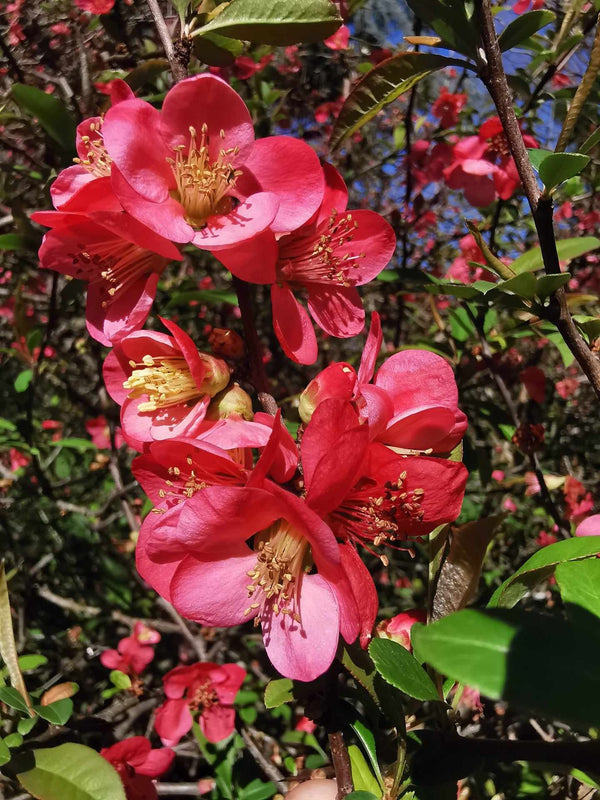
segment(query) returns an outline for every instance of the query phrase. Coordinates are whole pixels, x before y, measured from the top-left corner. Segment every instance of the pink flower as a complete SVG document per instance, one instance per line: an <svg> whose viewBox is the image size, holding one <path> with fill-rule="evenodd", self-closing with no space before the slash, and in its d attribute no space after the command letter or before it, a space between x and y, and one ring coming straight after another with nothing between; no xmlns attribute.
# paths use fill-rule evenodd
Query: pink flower
<svg viewBox="0 0 600 800"><path fill-rule="evenodd" d="M377 627L377 636L390 639L397 642L410 651L412 650L410 631L412 627L415 623L425 623L427 618L426 612L421 609L412 609L408 611L401 613L389 619L382 621Z"/></svg>
<svg viewBox="0 0 600 800"><path fill-rule="evenodd" d="M31 461L31 457L28 455L12 447L9 452L10 456L10 468L12 472L16 472L19 468L26 467Z"/></svg>
<svg viewBox="0 0 600 800"><path fill-rule="evenodd" d="M572 519L578 523L588 512L592 510L594 504L591 493L586 491L584 485L570 474L565 479L563 489L566 508L565 511L565 518L569 520Z"/></svg>
<svg viewBox="0 0 600 800"><path fill-rule="evenodd" d="M575 536L591 536L600 535L600 514L596 514L588 517L581 522L580 522L576 530Z"/></svg>
<svg viewBox="0 0 600 800"><path fill-rule="evenodd" d="M299 731L310 734L314 733L316 729L316 724L312 720L305 716L302 716L295 725L294 730Z"/></svg>
<svg viewBox="0 0 600 800"><path fill-rule="evenodd" d="M105 759L113 766L120 776L124 786L127 800L155 800L158 796L152 778L161 777L170 767L175 755L171 749L167 748L152 749L151 744L147 738L142 736L137 736L129 738L110 747L101 749L100 754Z"/></svg>
<svg viewBox="0 0 600 800"><path fill-rule="evenodd" d="M163 323L172 335L149 331L137 331L122 339L106 358L104 365L104 377L107 389L112 398L122 406L121 421L124 437L131 447L142 451L144 443L159 439L193 436L198 432L212 397L225 388L229 381L230 369L224 361L198 351L190 337L174 323L163 319Z"/></svg>
<svg viewBox="0 0 600 800"><path fill-rule="evenodd" d="M537 475L533 472L525 472L525 482L526 486L525 495L528 496L534 496L540 493L541 489Z"/></svg>
<svg viewBox="0 0 600 800"><path fill-rule="evenodd" d="M542 547L548 546L548 545L556 543L558 540L556 536L545 531L541 531L536 538L536 543Z"/></svg>
<svg viewBox="0 0 600 800"><path fill-rule="evenodd" d="M175 667L162 678L167 701L156 710L155 728L163 743L167 745L176 745L185 734L192 728L195 712L199 712L198 722L204 736L211 742L219 742L233 734L235 720L234 699L246 676L246 671L235 664L218 665L209 661L186 666Z"/></svg>
<svg viewBox="0 0 600 800"><path fill-rule="evenodd" d="M446 87L442 86L438 97L431 108L431 112L435 117L439 118L442 128L449 128L455 126L458 121L458 116L467 101L467 94L456 94L450 93Z"/></svg>
<svg viewBox="0 0 600 800"><path fill-rule="evenodd" d="M153 645L160 641L160 633L137 621L132 635L120 640L116 650L105 650L100 657L100 661L106 668L123 672L130 675L139 675L154 658L154 650Z"/></svg>
<svg viewBox="0 0 600 800"><path fill-rule="evenodd" d="M528 11L531 5L533 10L540 9L544 7L544 0L517 0L513 6L513 11L518 14Z"/></svg>
<svg viewBox="0 0 600 800"><path fill-rule="evenodd" d="M492 479L495 480L499 482L503 481L505 477L505 475L504 471L500 470L493 470L491 474Z"/></svg>
<svg viewBox="0 0 600 800"><path fill-rule="evenodd" d="M445 277L464 283L469 283L480 280L484 280L494 282L495 276L485 268L472 266L470 262L476 262L485 264L485 258L483 253L477 244L473 236L469 233L459 240L459 245L461 253L453 262L447 272Z"/></svg>
<svg viewBox="0 0 600 800"><path fill-rule="evenodd" d="M91 336L104 345L111 346L125 336L143 325L151 307L160 275L171 260L181 260L181 255L174 245L122 211L112 200L109 187L100 178L82 189L71 203L86 205L89 210L37 212L31 216L36 222L53 228L44 237L39 253L41 266L88 282L86 325ZM98 205L96 209L85 201L92 195Z"/></svg>
<svg viewBox="0 0 600 800"><path fill-rule="evenodd" d="M579 386L579 381L575 378L566 378L556 383L556 390L560 397L565 400L572 396L577 390Z"/></svg>
<svg viewBox="0 0 600 800"><path fill-rule="evenodd" d="M334 34L323 41L323 44L331 50L344 50L348 49L350 34L350 30L346 25L342 25Z"/></svg>
<svg viewBox="0 0 600 800"><path fill-rule="evenodd" d="M107 420L102 414L101 416L86 421L85 426L86 430L92 439L93 444L99 449L110 449L111 445L110 436L110 429ZM124 442L121 430L118 426L115 430L115 447L118 449Z"/></svg>
<svg viewBox="0 0 600 800"><path fill-rule="evenodd" d="M520 372L520 379L526 390L531 400L539 404L543 404L545 396L546 384L546 378L544 373L539 367L529 367Z"/></svg>
<svg viewBox="0 0 600 800"><path fill-rule="evenodd" d="M230 627L252 619L261 624L267 653L275 668L284 676L306 681L312 680L325 671L335 657L340 631L347 642L355 641L359 627L359 616L354 596L343 568L339 547L331 530L301 499L267 481L261 481L260 486L232 487L218 486L208 487L185 502L174 525L160 533L160 524L167 526L175 509L165 514L145 543L148 558L141 576L152 582L152 564L176 563L172 577L165 576L161 593L186 617L213 627ZM316 567L316 572L307 573L308 565Z"/></svg>
<svg viewBox="0 0 600 800"><path fill-rule="evenodd" d="M393 229L380 215L369 210L345 212L348 196L346 187L339 173L330 164L324 164L326 187L319 210L307 223L276 240L272 233L257 238L253 246L219 253L219 259L240 278L248 281L272 284L271 295L274 330L287 356L300 363L309 364L315 362L318 351L316 337L307 312L294 296L294 290L307 292L310 313L321 329L330 335L344 338L354 336L364 328L364 312L360 295L355 287L369 282L388 264L396 245Z"/></svg>
<svg viewBox="0 0 600 800"><path fill-rule="evenodd" d="M502 504L502 508L510 513L514 513L517 509L516 505L510 496L504 499Z"/></svg>
<svg viewBox="0 0 600 800"><path fill-rule="evenodd" d="M168 92L161 112L140 99L129 99L114 105L107 114L103 125L104 145L111 161L113 189L126 210L156 232L176 242L191 242L202 249L215 250L249 243L255 236L271 226L278 231L287 230L304 223L315 211L321 198L322 178L317 156L305 142L285 137L271 137L255 142L251 116L241 98L222 80L210 74L201 74L180 82Z"/></svg>

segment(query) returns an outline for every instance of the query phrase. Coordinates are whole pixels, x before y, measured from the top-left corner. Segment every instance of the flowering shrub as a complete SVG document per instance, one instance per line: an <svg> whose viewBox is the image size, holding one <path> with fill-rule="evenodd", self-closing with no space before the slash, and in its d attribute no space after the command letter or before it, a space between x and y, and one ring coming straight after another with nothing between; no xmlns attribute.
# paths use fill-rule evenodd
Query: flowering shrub
<svg viewBox="0 0 600 800"><path fill-rule="evenodd" d="M253 800L284 796L363 800L577 796L597 787L599 705L596 672L600 602L597 449L600 376L597 299L596 105L600 47L597 7L579 3L551 10L537 2L473 3L368 0L364 9L331 0L215 3L67 0L58 4L6 4L6 65L0 71L5 104L1 226L15 224L0 240L9 265L0 278L5 414L0 420L0 500L7 511L6 563L0 570L0 796L58 800L145 800L171 795ZM388 22L384 32L371 29L372 11Z"/></svg>

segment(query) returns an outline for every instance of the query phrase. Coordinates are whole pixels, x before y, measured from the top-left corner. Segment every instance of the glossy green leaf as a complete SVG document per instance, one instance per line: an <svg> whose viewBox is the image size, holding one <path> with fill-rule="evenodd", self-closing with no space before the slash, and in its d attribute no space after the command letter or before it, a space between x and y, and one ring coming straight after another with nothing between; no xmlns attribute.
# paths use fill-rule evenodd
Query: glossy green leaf
<svg viewBox="0 0 600 800"><path fill-rule="evenodd" d="M364 748L370 760L371 766L381 786L383 785L383 781L378 762L376 747L375 738L372 732L360 719L356 719L351 725Z"/></svg>
<svg viewBox="0 0 600 800"><path fill-rule="evenodd" d="M549 156L553 155L554 151L544 149L540 148L528 148L529 159L532 165L537 172L541 163Z"/></svg>
<svg viewBox="0 0 600 800"><path fill-rule="evenodd" d="M590 558L582 561L572 561L559 564L556 569L555 576L560 589L563 602L575 604L585 609L600 618L600 558Z"/></svg>
<svg viewBox="0 0 600 800"><path fill-rule="evenodd" d="M14 709L26 714L29 716L29 712L25 701L19 691L12 687L2 686L4 687L0 687L0 702L2 702Z"/></svg>
<svg viewBox="0 0 600 800"><path fill-rule="evenodd" d="M600 247L600 239L592 236L571 238L557 241L557 250L560 261L568 261ZM540 248L538 246L521 255L512 262L511 266L516 273L520 273L534 271L543 267L543 261Z"/></svg>
<svg viewBox="0 0 600 800"><path fill-rule="evenodd" d="M570 178L580 174L590 161L590 157L586 155L578 153L556 153L550 155L541 162L538 170L539 176L547 189L552 189Z"/></svg>
<svg viewBox="0 0 600 800"><path fill-rule="evenodd" d="M383 61L363 77L350 93L346 100L334 125L330 145L332 151L340 146L344 140L353 134L376 115L380 110L403 94L428 75L447 66L465 65L455 59L435 54L415 52L402 52Z"/></svg>
<svg viewBox="0 0 600 800"><path fill-rule="evenodd" d="M532 556L509 578L495 591L488 605L491 608L499 607L506 608L511 608L540 582L552 575L557 566L562 563L590 557L600 553L600 536L590 536L588 537L575 537L557 542L541 549Z"/></svg>
<svg viewBox="0 0 600 800"><path fill-rule="evenodd" d="M234 63L236 57L243 53L243 44L238 40L210 33L205 35L195 37L194 42L194 54L202 62L211 66L227 66Z"/></svg>
<svg viewBox="0 0 600 800"><path fill-rule="evenodd" d="M429 676L412 654L401 645L389 639L374 638L369 647L369 653L378 671L386 681L409 696L422 700L440 700L436 688Z"/></svg>
<svg viewBox="0 0 600 800"><path fill-rule="evenodd" d="M360 791L354 791L347 795L346 796L346 800L378 800L378 797L381 797L381 795L375 795L368 791L358 790Z"/></svg>
<svg viewBox="0 0 600 800"><path fill-rule="evenodd" d="M128 690L131 686L131 680L129 676L125 673L119 670L111 670L109 677L111 682L117 689L122 690Z"/></svg>
<svg viewBox="0 0 600 800"><path fill-rule="evenodd" d="M25 736L31 731L38 721L38 716L22 718L18 721L17 728L18 732L23 736Z"/></svg>
<svg viewBox="0 0 600 800"><path fill-rule="evenodd" d="M56 141L65 152L73 151L75 147L76 121L59 98L48 94L32 86L17 83L12 86L12 96L20 107L34 116L38 121L40 125L52 139Z"/></svg>
<svg viewBox="0 0 600 800"><path fill-rule="evenodd" d="M26 369L19 373L17 377L14 382L14 388L17 393L21 393L25 392L28 388L30 384L33 377L33 371L30 369Z"/></svg>
<svg viewBox="0 0 600 800"><path fill-rule="evenodd" d="M68 743L53 748L33 750L31 754L36 762L34 767L17 775L22 786L39 800L126 800L124 788L118 773L103 757L90 748L79 744Z"/></svg>
<svg viewBox="0 0 600 800"><path fill-rule="evenodd" d="M264 701L266 708L275 708L285 703L291 702L294 698L293 690L294 685L292 680L285 678L270 680L265 689Z"/></svg>
<svg viewBox="0 0 600 800"><path fill-rule="evenodd" d="M21 655L18 659L19 668L23 671L29 671L37 669L38 667L46 664L48 660L44 655L38 654Z"/></svg>
<svg viewBox="0 0 600 800"><path fill-rule="evenodd" d="M371 771L363 754L357 745L350 745L348 748L348 754L350 758L353 784L357 791L364 791L370 793L379 798L382 796L381 789L376 778Z"/></svg>
<svg viewBox="0 0 600 800"><path fill-rule="evenodd" d="M552 11L540 9L531 11L527 13L521 14L510 22L499 37L499 41L500 47L503 52L519 45L527 39L534 35L536 32L556 19L556 15Z"/></svg>
<svg viewBox="0 0 600 800"><path fill-rule="evenodd" d="M495 289L500 292L509 292L525 299L533 299L536 292L536 279L531 273L527 272L517 275L513 278L501 282L496 285Z"/></svg>
<svg viewBox="0 0 600 800"><path fill-rule="evenodd" d="M479 38L472 13L473 5L459 0L407 0L409 6L417 17L431 27L442 38L444 46L470 57L475 57Z"/></svg>
<svg viewBox="0 0 600 800"><path fill-rule="evenodd" d="M277 787L275 783L271 782L264 782L257 778L241 789L238 796L238 800L266 800L274 795L277 791Z"/></svg>
<svg viewBox="0 0 600 800"><path fill-rule="evenodd" d="M283 46L301 42L311 42L320 41L332 35L341 25L343 21L336 5L328 0L303 0L299 3L294 0L232 0L215 15L213 19L201 28L201 34L213 33L259 43Z"/></svg>
<svg viewBox="0 0 600 800"><path fill-rule="evenodd" d="M34 706L35 712L43 719L54 725L65 725L73 713L73 701L69 698L64 698L45 706Z"/></svg>
<svg viewBox="0 0 600 800"><path fill-rule="evenodd" d="M420 626L413 633L420 652L433 667L443 674L477 689L488 698L507 701L522 709L586 727L600 725L600 674L589 666L600 661L600 637L590 636L589 627L572 625L560 616L502 609L480 611L468 609L449 616L428 626ZM570 674L575 680L565 680Z"/></svg>
<svg viewBox="0 0 600 800"><path fill-rule="evenodd" d="M11 760L11 754L9 749L7 745L1 737L0 739L0 766L1 766Z"/></svg>

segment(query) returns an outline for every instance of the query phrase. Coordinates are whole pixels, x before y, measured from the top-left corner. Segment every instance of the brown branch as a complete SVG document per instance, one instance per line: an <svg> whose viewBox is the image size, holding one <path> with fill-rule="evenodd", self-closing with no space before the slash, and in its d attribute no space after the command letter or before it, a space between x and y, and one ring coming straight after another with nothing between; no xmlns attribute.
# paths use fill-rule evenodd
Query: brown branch
<svg viewBox="0 0 600 800"><path fill-rule="evenodd" d="M352 778L351 765L347 747L343 735L341 731L330 732L328 736L332 760L335 772L338 789L337 800L342 800L353 791L354 787Z"/></svg>
<svg viewBox="0 0 600 800"><path fill-rule="evenodd" d="M190 55L190 48L183 46L176 47L173 42L160 7L158 0L146 0L155 23L159 37L170 65L171 71L175 82L179 82L187 77L187 67Z"/></svg>
<svg viewBox="0 0 600 800"><path fill-rule="evenodd" d="M156 602L174 621L182 634L187 640L195 651L201 661L207 661L207 656L206 646L202 635L195 636L188 627L186 623L173 606L162 597L158 597Z"/></svg>
<svg viewBox="0 0 600 800"><path fill-rule="evenodd" d="M553 201L540 191L514 110L511 94L503 67L502 56L495 30L490 0L475 0L482 42L479 52L479 73L493 100L504 129L505 135L531 209L538 236L546 274L559 274L560 270L553 225ZM555 325L588 379L596 395L600 400L600 363L579 332L571 316L564 287L560 287L550 299L549 305L543 309L545 318Z"/></svg>

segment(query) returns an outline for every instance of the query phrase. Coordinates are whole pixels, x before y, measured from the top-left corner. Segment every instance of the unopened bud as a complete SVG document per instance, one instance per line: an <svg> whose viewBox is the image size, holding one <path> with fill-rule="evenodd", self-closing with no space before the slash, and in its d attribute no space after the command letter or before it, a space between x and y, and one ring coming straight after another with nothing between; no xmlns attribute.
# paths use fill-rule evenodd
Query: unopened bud
<svg viewBox="0 0 600 800"><path fill-rule="evenodd" d="M390 619L384 620L377 625L376 632L376 637L390 639L400 644L408 650L412 650L410 631L413 625L418 622L422 623L426 622L426 612L423 610L413 609L397 615Z"/></svg>
<svg viewBox="0 0 600 800"><path fill-rule="evenodd" d="M209 341L212 351L216 356L238 360L244 356L245 348L243 339L236 333L229 329L217 328L213 328L209 336Z"/></svg>
<svg viewBox="0 0 600 800"><path fill-rule="evenodd" d="M298 409L300 417L305 424L309 422L316 407L323 401L330 398L337 398L350 400L352 398L356 381L356 373L348 363L340 362L332 364L316 376L307 386L300 396Z"/></svg>
<svg viewBox="0 0 600 800"><path fill-rule="evenodd" d="M204 353L198 353L206 370L200 389L202 393L208 394L209 396L214 397L226 387L230 379L231 371L226 362L220 359Z"/></svg>
<svg viewBox="0 0 600 800"><path fill-rule="evenodd" d="M233 415L239 416L246 420L253 420L252 398L236 382L229 387L215 396L208 407L207 413L205 418L212 421L227 418Z"/></svg>
<svg viewBox="0 0 600 800"><path fill-rule="evenodd" d="M64 682L54 686L43 694L40 702L42 706L47 706L60 700L72 697L78 690L78 685L73 682Z"/></svg>

